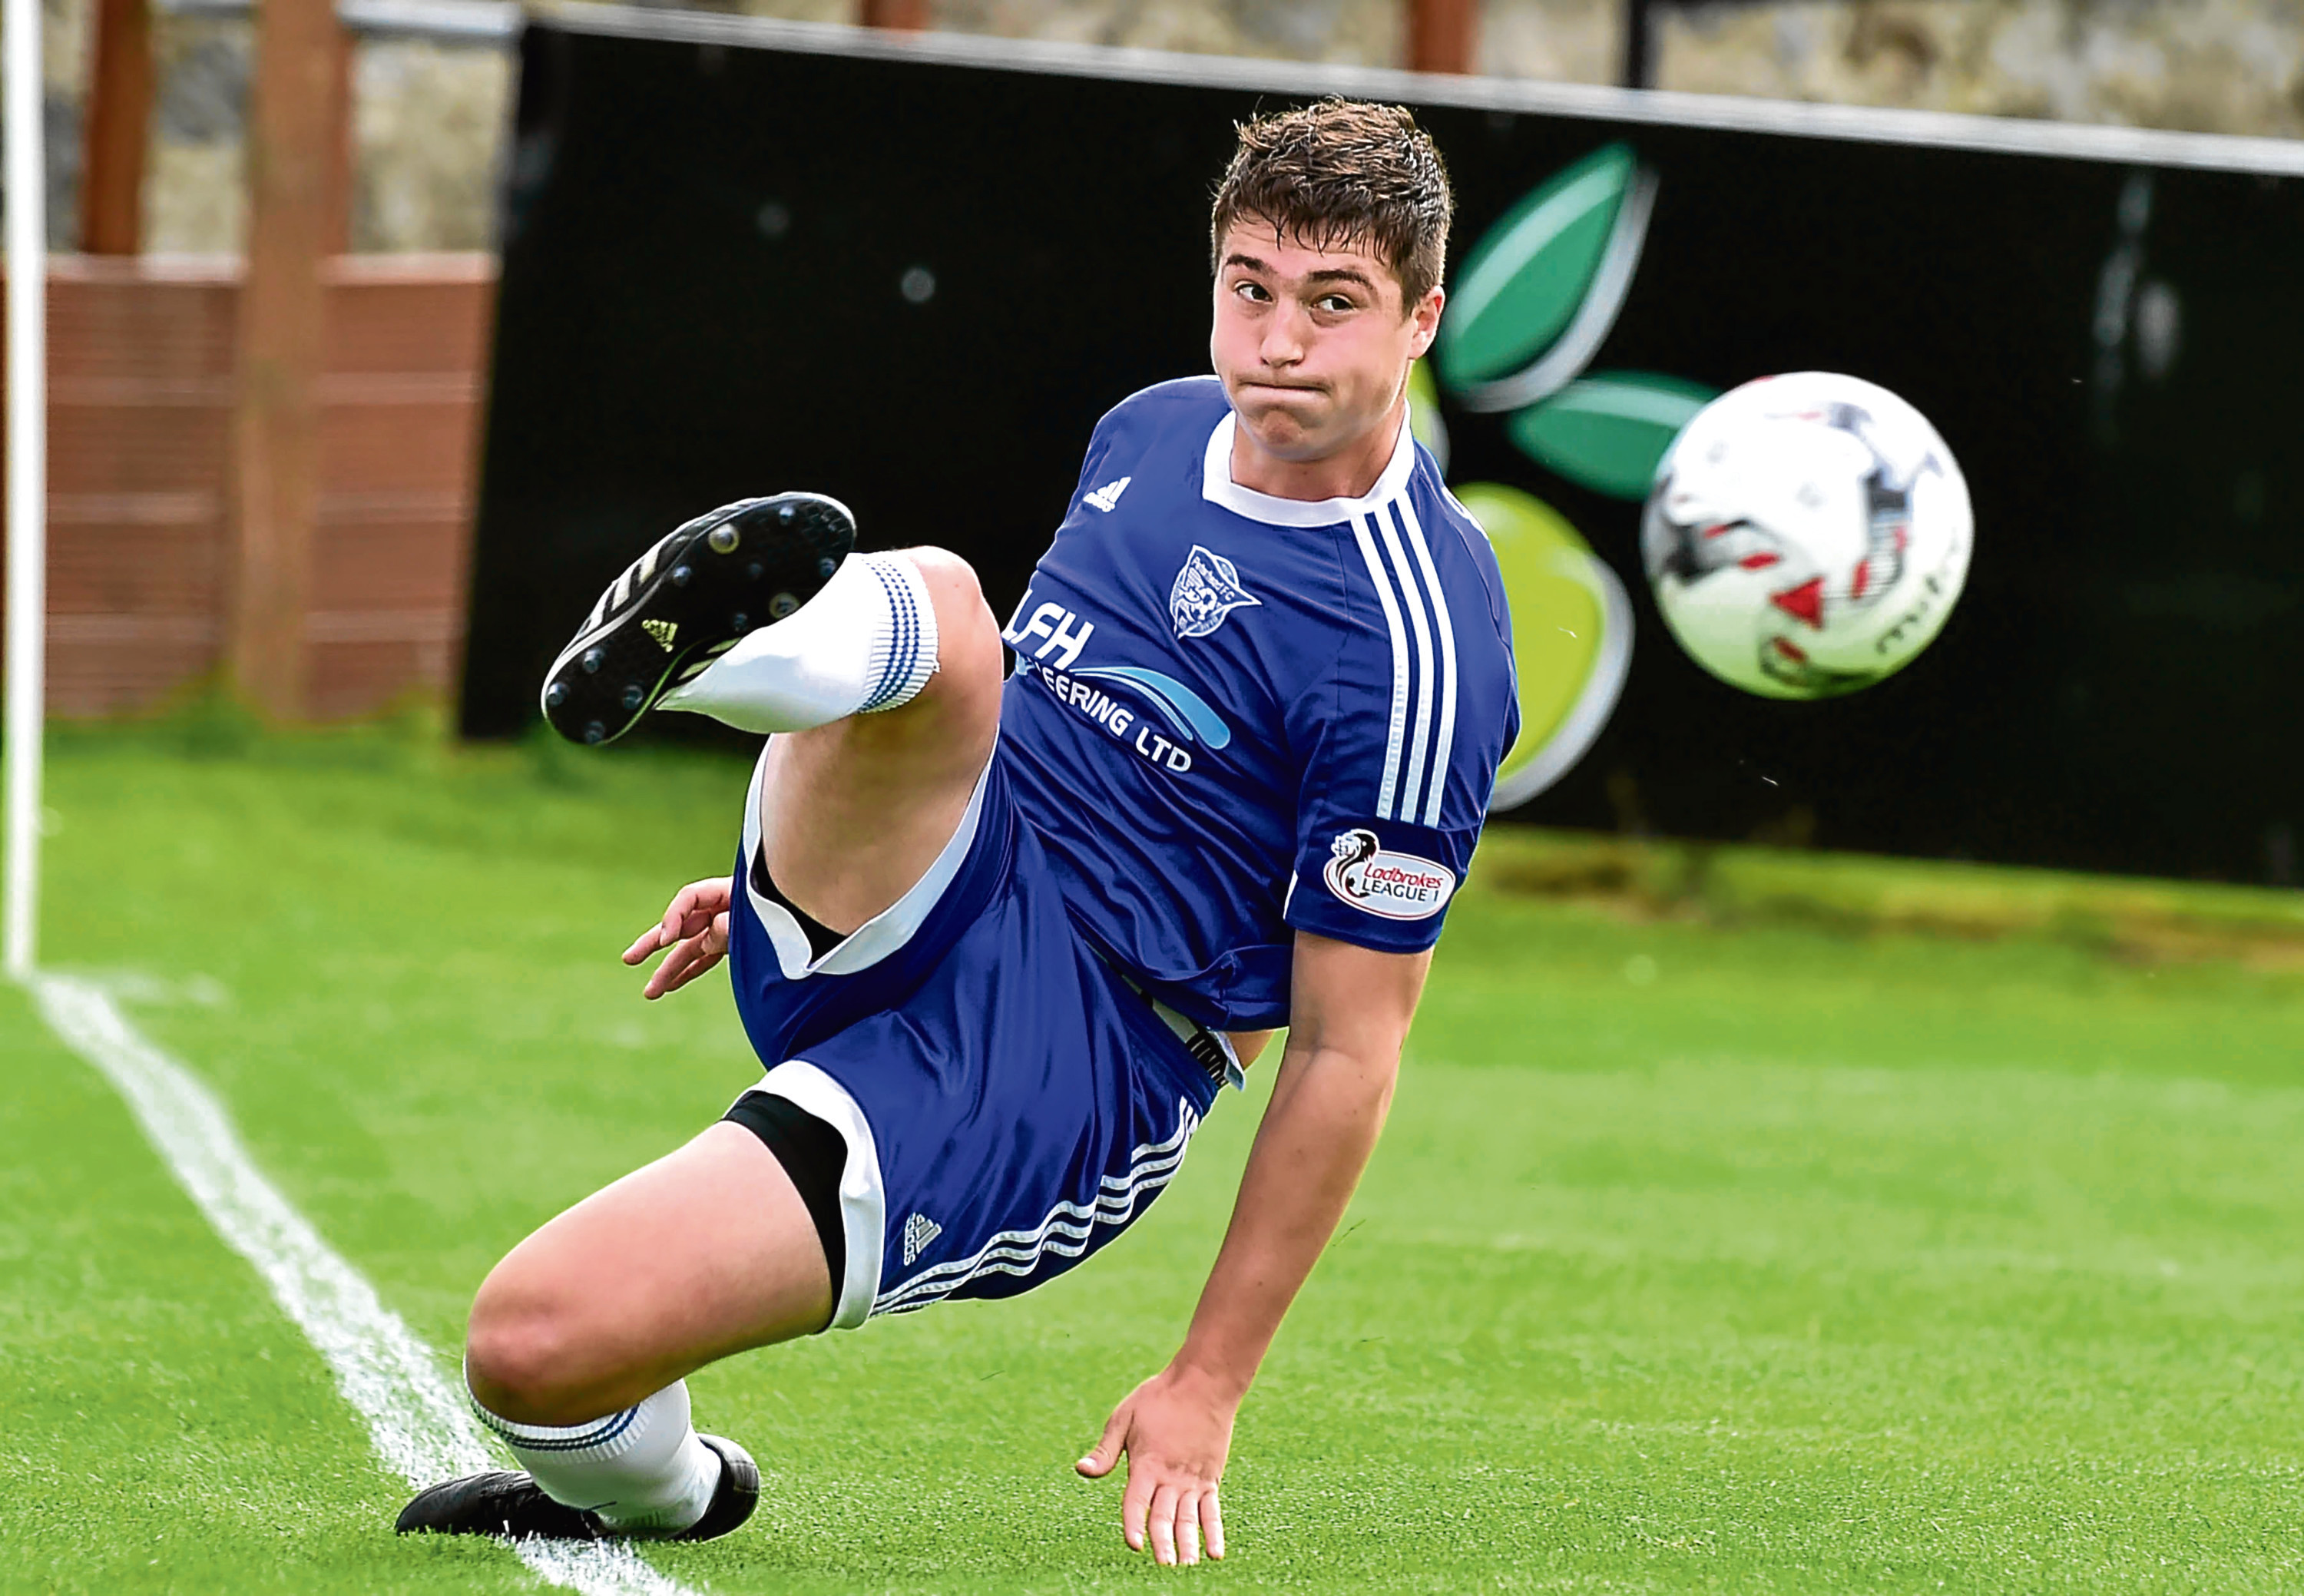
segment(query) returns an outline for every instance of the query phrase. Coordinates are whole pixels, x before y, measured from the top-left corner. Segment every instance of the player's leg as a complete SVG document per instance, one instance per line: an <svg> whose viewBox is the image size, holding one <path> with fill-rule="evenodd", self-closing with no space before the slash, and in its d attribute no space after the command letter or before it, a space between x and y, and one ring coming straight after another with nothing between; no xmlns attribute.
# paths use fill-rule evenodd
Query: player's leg
<svg viewBox="0 0 2304 1596"><path fill-rule="evenodd" d="M817 1331L831 1317L834 1288L819 1225L778 1154L744 1125L723 1121L678 1150L577 1204L522 1242L488 1276L475 1302L466 1343L466 1376L476 1407L528 1472L471 1476L428 1490L401 1515L401 1530L572 1537L619 1534L710 1538L743 1523L758 1496L758 1473L740 1447L693 1430L683 1377L735 1352Z"/></svg>
<svg viewBox="0 0 2304 1596"><path fill-rule="evenodd" d="M850 536L843 508L811 495L728 505L665 539L612 586L546 679L546 710L563 733L605 742L656 702L775 734L761 774L760 853L784 894L828 927L850 932L902 897L953 842L996 738L1002 658L996 626L965 562L936 549L847 558L814 582ZM428 1490L402 1515L402 1527L504 1533L723 1533L748 1514L758 1478L740 1449L694 1434L682 1377L718 1357L824 1328L834 1310L839 1174L804 1198L766 1131L725 1124L565 1213L512 1252L481 1287L468 1340L468 1380L484 1418L511 1446L529 1473L471 1477ZM747 630L758 594L769 589L774 624ZM854 1165L854 1142L802 1115Z"/></svg>
<svg viewBox="0 0 2304 1596"><path fill-rule="evenodd" d="M968 858L908 937L868 966L843 973L785 969L744 893L735 907L737 987L757 1004L808 1003L820 990L867 994L877 981L907 994L775 1067L711 1132L557 1218L507 1258L482 1288L472 1319L467 1368L477 1404L531 1472L452 1481L412 1502L402 1527L495 1533L721 1532L741 1522L758 1479L740 1453L690 1431L682 1376L741 1349L957 1297L1012 1295L1058 1272L1118 1234L1166 1184L1225 1072L1216 1039L1146 1000L1077 938L1056 879L993 767L966 836Z"/></svg>
<svg viewBox="0 0 2304 1596"><path fill-rule="evenodd" d="M768 873L793 903L834 930L847 934L888 907L920 879L954 834L996 741L1004 663L997 624L966 561L940 548L919 548L878 557L904 562L930 599L936 669L917 693L899 707L851 717L773 740L767 751L761 794L762 845Z"/></svg>
<svg viewBox="0 0 2304 1596"><path fill-rule="evenodd" d="M720 1357L821 1329L832 1314L833 1282L814 1222L791 1176L760 1139L740 1125L723 1120L675 1150L579 1202L521 1243L491 1272L476 1296L468 1333L466 1374L474 1396L490 1412L520 1423L568 1427L619 1411Z"/></svg>
<svg viewBox="0 0 2304 1596"><path fill-rule="evenodd" d="M836 931L848 932L892 904L925 872L956 828L995 739L1003 662L997 626L965 561L936 548L850 555L854 529L843 505L819 495L791 494L724 506L670 533L613 584L546 678L546 717L567 737L593 743L618 737L651 706L705 714L743 730L775 734L763 785L763 847L775 881L800 906Z"/></svg>

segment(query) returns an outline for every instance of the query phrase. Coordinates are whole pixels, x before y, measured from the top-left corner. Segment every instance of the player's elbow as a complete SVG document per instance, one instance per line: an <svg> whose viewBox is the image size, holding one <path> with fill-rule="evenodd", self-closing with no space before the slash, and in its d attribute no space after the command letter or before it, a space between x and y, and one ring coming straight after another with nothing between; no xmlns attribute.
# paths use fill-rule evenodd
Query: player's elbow
<svg viewBox="0 0 2304 1596"><path fill-rule="evenodd" d="M1308 1041L1300 1049L1290 1048L1302 1060L1296 1072L1302 1090L1315 1096L1331 1114L1348 1121L1368 1121L1380 1126L1387 1114L1396 1088L1400 1061L1398 1049ZM1284 1074L1290 1061L1283 1059Z"/></svg>

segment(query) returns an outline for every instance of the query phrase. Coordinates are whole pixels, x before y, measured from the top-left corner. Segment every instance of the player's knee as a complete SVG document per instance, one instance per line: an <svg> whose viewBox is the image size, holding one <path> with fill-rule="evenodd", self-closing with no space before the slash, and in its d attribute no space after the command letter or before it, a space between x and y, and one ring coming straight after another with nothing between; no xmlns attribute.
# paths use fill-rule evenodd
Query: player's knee
<svg viewBox="0 0 2304 1596"><path fill-rule="evenodd" d="M940 667L946 672L969 672L987 668L996 679L1000 667L998 624L988 606L972 566L960 556L936 547L920 547L903 551L922 574L936 615Z"/></svg>
<svg viewBox="0 0 2304 1596"><path fill-rule="evenodd" d="M581 1395L569 1380L580 1361L573 1329L567 1316L541 1304L520 1302L492 1276L476 1299L466 1337L465 1373L472 1395L488 1412L521 1423L554 1424L576 1422L569 1417L569 1403Z"/></svg>

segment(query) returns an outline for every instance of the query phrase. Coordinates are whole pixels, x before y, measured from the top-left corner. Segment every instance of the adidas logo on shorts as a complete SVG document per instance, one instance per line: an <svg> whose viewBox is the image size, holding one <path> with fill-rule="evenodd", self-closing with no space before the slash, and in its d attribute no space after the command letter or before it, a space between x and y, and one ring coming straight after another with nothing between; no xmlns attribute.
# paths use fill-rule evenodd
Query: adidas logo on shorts
<svg viewBox="0 0 2304 1596"><path fill-rule="evenodd" d="M942 1227L916 1211L909 1217L902 1230L903 1259L905 1265L910 1266L942 1232Z"/></svg>

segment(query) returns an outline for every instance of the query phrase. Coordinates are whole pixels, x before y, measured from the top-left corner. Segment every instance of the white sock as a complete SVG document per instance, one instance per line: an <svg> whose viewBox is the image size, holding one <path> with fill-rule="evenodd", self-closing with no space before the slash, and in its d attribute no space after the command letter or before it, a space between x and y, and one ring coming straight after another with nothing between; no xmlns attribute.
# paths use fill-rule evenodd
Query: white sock
<svg viewBox="0 0 2304 1596"><path fill-rule="evenodd" d="M758 734L804 730L853 715L894 709L917 696L937 668L937 625L927 586L914 561L901 554L851 555L823 589L792 615L748 634L692 679L665 695L657 707L707 715L741 730Z"/></svg>
<svg viewBox="0 0 2304 1596"><path fill-rule="evenodd" d="M504 1439L516 1457L553 1499L567 1506L594 1510L609 1528L629 1533L670 1535L696 1524L709 1506L723 1471L720 1457L699 1439L691 1425L690 1400L683 1380L660 1390L634 1406L585 1424L563 1428L520 1424L490 1413L474 1400L474 1410L484 1424Z"/></svg>

